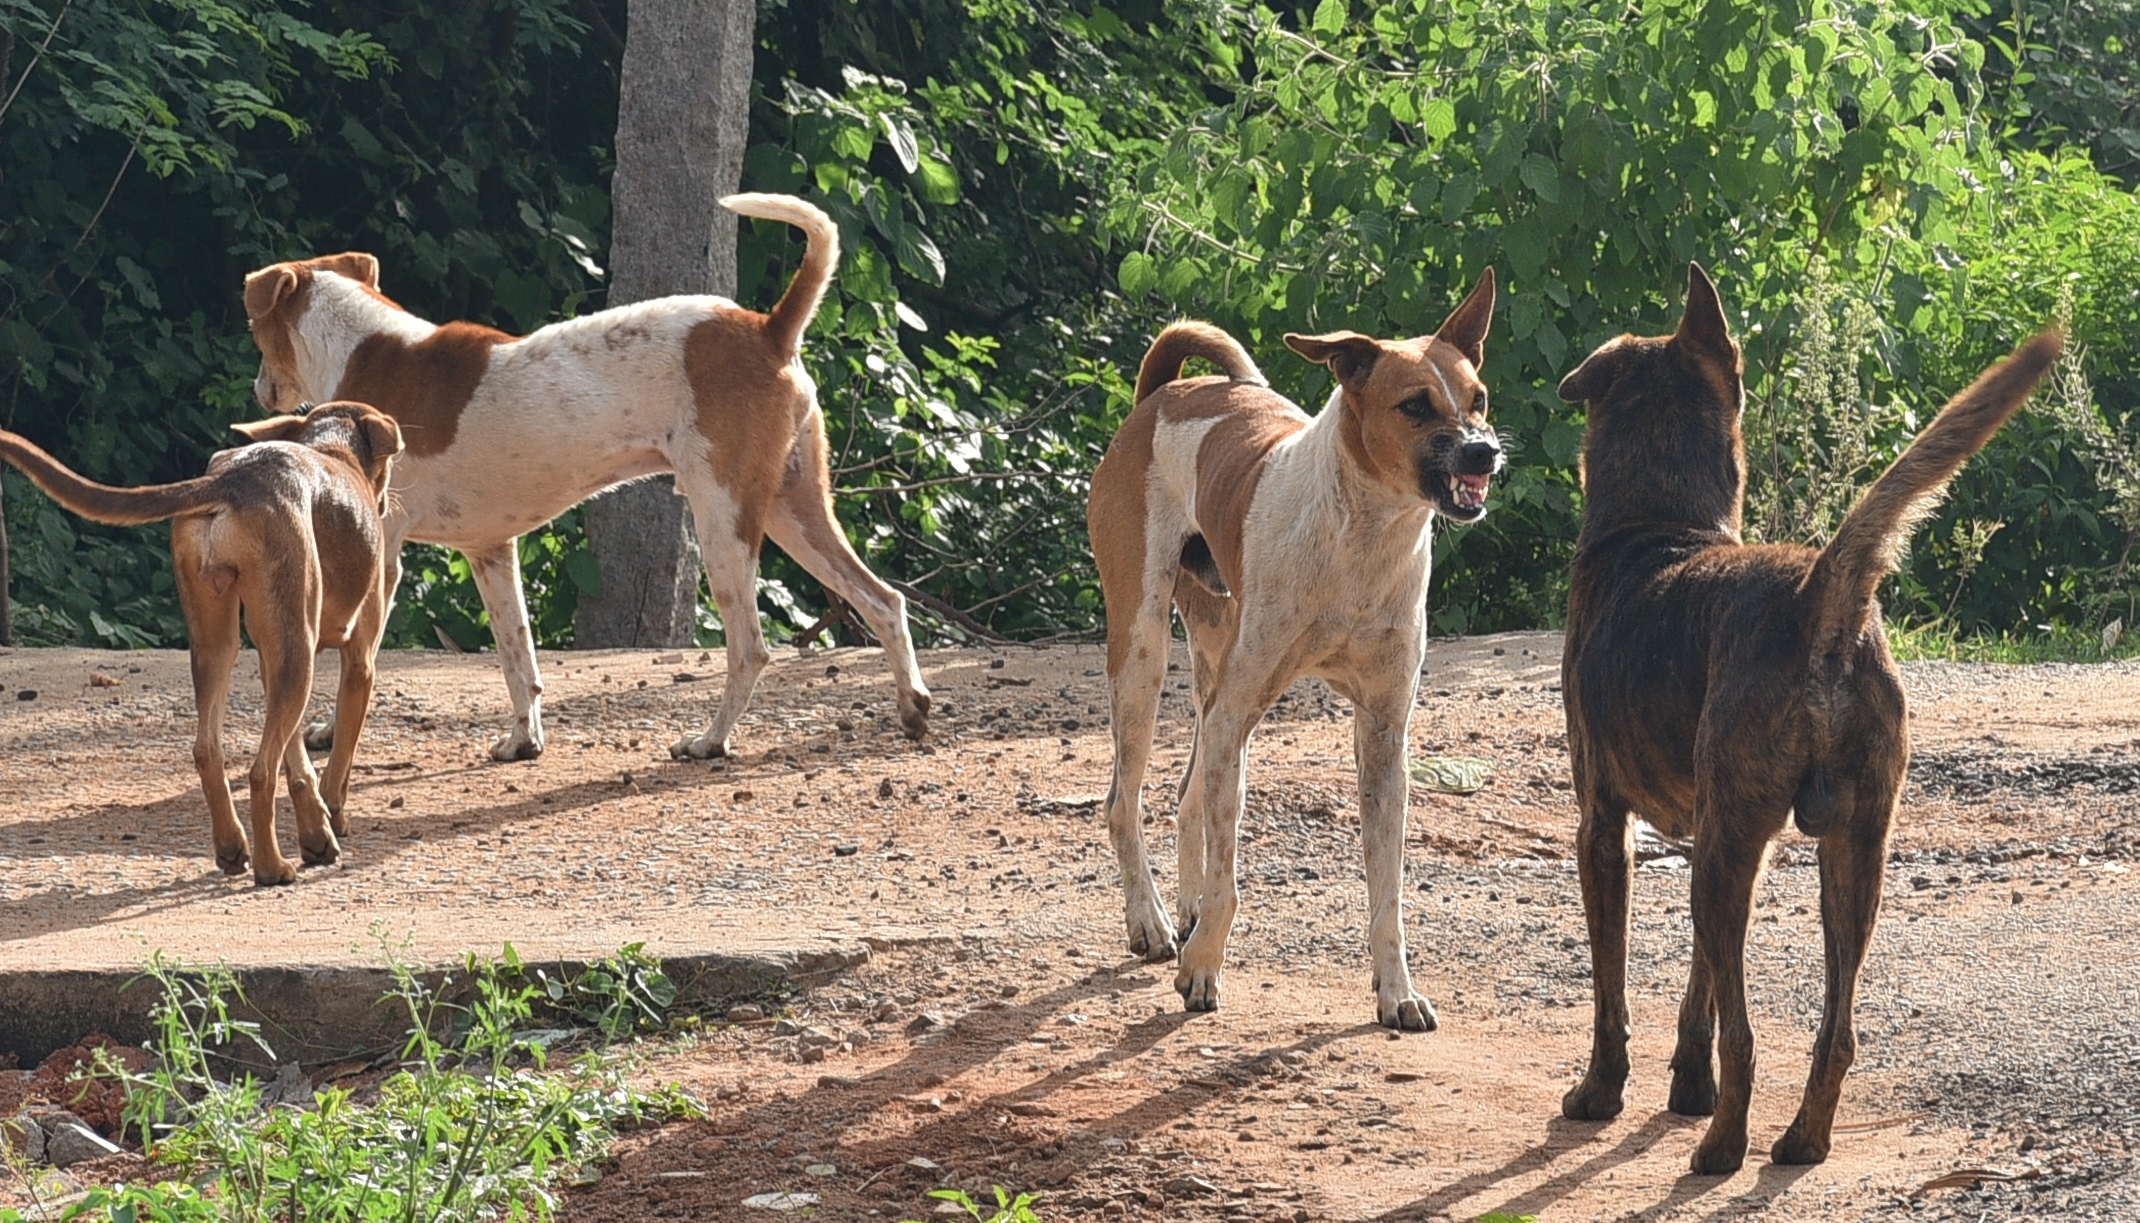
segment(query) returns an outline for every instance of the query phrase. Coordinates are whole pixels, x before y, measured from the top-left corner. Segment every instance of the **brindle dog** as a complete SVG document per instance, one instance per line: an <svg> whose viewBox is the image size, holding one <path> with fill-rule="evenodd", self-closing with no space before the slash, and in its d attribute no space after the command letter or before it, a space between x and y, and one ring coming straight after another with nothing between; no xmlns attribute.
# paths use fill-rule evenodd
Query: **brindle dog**
<svg viewBox="0 0 2140 1223"><path fill-rule="evenodd" d="M2040 334L1954 399L1856 505L1826 548L1743 545L1742 365L1715 290L1701 268L1691 266L1685 317L1672 337L1621 337L1602 346L1560 384L1563 400L1588 402L1584 518L1574 565L1563 669L1571 762L1582 815L1577 852L1594 970L1595 1030L1589 1073L1563 1100L1566 1117L1601 1121L1620 1113L1629 1065L1625 988L1632 811L1670 835L1692 837L1693 966L1681 1011L1668 1107L1680 1115L1716 1115L1691 1159L1695 1174L1727 1174L1743 1165L1755 1057L1745 1002L1743 950L1754 888L1770 844L1790 819L1818 842L1827 978L1824 1015L1799 1116L1770 1152L1778 1164L1818 1163L1827 1156L1842 1080L1854 1057L1853 996L1880 900L1888 831L1905 778L1909 749L1904 690L1884 639L1875 589L1954 474L2019 409L2062 350L2057 333ZM1722 1075L1712 1074L1711 1044L1720 1047Z"/></svg>

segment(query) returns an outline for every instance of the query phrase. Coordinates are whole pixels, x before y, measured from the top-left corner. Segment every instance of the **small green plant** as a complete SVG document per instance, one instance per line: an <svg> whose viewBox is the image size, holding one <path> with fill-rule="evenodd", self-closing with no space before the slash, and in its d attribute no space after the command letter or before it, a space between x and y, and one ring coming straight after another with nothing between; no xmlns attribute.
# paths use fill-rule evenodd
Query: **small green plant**
<svg viewBox="0 0 2140 1223"><path fill-rule="evenodd" d="M565 978L553 978L540 969L534 974L552 1009L596 1030L609 1040L619 1040L639 1032L658 1031L668 1023L668 1009L674 1004L678 990L663 970L660 960L645 951L643 942L623 946L617 953ZM509 943L505 949L503 966L518 970L521 961Z"/></svg>
<svg viewBox="0 0 2140 1223"><path fill-rule="evenodd" d="M959 1205L974 1219L986 1223L1041 1223L1040 1216L1031 1208L1038 1199L1038 1194L1020 1193L1014 1197L1001 1187L996 1185L993 1189L996 1202L992 1213L986 1213L990 1208L976 1201L963 1189L948 1188L932 1190L927 1196Z"/></svg>
<svg viewBox="0 0 2140 1223"><path fill-rule="evenodd" d="M131 1089L124 1123L151 1161L179 1174L172 1183L101 1189L69 1207L65 1219L259 1221L313 1219L394 1220L411 1223L474 1218L548 1220L559 1176L602 1157L612 1132L626 1124L704 1114L696 1102L676 1088L649 1093L625 1085L618 1058L597 1050L552 1069L541 1044L523 1034L540 993L507 964L471 961L469 1001L446 1002L452 979L431 988L404 962L389 964L396 983L385 1000L404 1009L410 1024L399 1070L379 1086L377 1101L362 1103L340 1087L318 1091L309 1108L267 1103L250 1074L224 1082L212 1074L212 1050L248 1043L273 1057L256 1024L232 1017L242 993L228 970L178 967L157 954L145 974L163 990L154 1015L156 1065L136 1073L103 1059L97 1072L123 1077ZM633 948L617 960L636 964L641 989L650 961ZM0 1210L0 1223L21 1223L21 1214Z"/></svg>

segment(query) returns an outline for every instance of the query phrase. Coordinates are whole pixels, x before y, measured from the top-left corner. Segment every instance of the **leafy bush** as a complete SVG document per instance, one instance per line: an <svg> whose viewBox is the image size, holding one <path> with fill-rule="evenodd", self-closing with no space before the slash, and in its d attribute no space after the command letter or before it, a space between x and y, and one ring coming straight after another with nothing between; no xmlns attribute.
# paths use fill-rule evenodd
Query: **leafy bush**
<svg viewBox="0 0 2140 1223"><path fill-rule="evenodd" d="M548 1219L556 1206L552 1188L564 1174L602 1156L612 1133L622 1125L701 1114L695 1102L675 1089L649 1095L626 1086L615 1059L594 1051L561 1068L547 1067L543 1043L524 1032L540 993L517 979L521 965L509 953L506 963L469 962L474 995L466 1005L448 1003L420 980L405 963L392 964L396 985L384 1001L405 1009L411 1026L399 1069L379 1086L377 1100L363 1104L341 1087L319 1090L310 1108L269 1106L250 1073L228 1082L213 1074L212 1052L246 1043L273 1057L256 1024L231 1017L241 992L228 970L184 968L154 956L146 972L163 993L154 1013L156 1064L146 1072L127 1072L107 1060L100 1072L124 1076L131 1089L125 1124L152 1163L182 1174L172 1182L99 1188L58 1216L64 1219L156 1220L387 1219L411 1221L473 1218ZM628 948L620 961L645 967L644 957ZM0 1210L0 1223L23 1223L23 1214ZM435 1034L451 1029L458 1034L450 1045Z"/></svg>

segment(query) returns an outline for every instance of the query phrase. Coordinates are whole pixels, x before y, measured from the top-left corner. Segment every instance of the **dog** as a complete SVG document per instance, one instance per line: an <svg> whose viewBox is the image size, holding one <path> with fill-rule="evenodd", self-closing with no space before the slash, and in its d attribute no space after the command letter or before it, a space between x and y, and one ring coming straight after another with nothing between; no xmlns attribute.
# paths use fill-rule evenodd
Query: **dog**
<svg viewBox="0 0 2140 1223"><path fill-rule="evenodd" d="M1236 846L1247 738L1270 706L1299 675L1319 675L1353 703L1377 1019L1392 1029L1427 1031L1438 1025L1432 1002L1412 988L1402 925L1403 846L1408 796L1407 731L1424 656L1432 522L1477 522L1503 457L1479 374L1496 294L1490 269L1433 336L1387 342L1351 332L1284 337L1296 354L1329 367L1339 383L1317 418L1271 390L1247 351L1218 327L1185 321L1164 329L1143 359L1134 406L1094 474L1087 519L1108 615L1107 661L1115 758L1107 825L1124 880L1129 948L1154 963L1180 955L1175 985L1190 1012L1217 1009L1225 947L1238 905ZM1140 801L1176 608L1188 627L1196 712L1192 757L1180 791L1178 916L1171 923L1157 894L1142 835ZM1213 363L1222 375L1181 379L1190 356Z"/></svg>
<svg viewBox="0 0 2140 1223"><path fill-rule="evenodd" d="M375 657L386 624L385 553L382 526L391 466L403 445L394 420L362 403L339 402L233 427L253 443L215 454L202 478L130 490L87 481L21 436L0 430L0 454L68 510L96 522L133 526L170 519L177 590L188 629L198 724L194 758L211 815L214 856L225 874L240 874L248 865L248 842L235 814L220 737L243 625L257 648L266 698L263 734L249 774L254 882L262 886L293 883L297 866L283 856L274 830L277 762L287 778L306 865L335 863L349 827L345 811L351 767L373 690ZM336 706L340 727L324 778L316 773L298 732L312 689L315 652L324 645L339 648L344 657Z"/></svg>
<svg viewBox="0 0 2140 1223"><path fill-rule="evenodd" d="M1632 812L1670 836L1692 838L1693 967L1680 1014L1668 1107L1677 1114L1714 1117L1691 1159L1695 1174L1729 1174L1744 1162L1755 1051L1744 998L1744 947L1754 887L1771 843L1789 820L1818 841L1827 970L1826 1006L1799 1115L1770 1152L1777 1164L1819 1163L1828 1155L1842 1080L1854 1058L1853 997L1880 901L1888 833L1906 777L1909 743L1904 688L1885 641L1876 592L1907 538L1959 470L2023 404L2062 350L2056 332L2040 334L1954 399L1854 506L1825 549L1741 542L1745 469L1740 429L1743 396L1740 357L1712 282L1692 265L1683 320L1671 337L1618 337L1595 351L1559 385L1560 398L1589 405L1582 465L1585 503L1573 571L1562 675L1574 788L1581 810L1577 855L1594 972L1594 1043L1587 1075L1562 1101L1567 1118L1599 1121L1619 1114L1629 1065L1625 994Z"/></svg>
<svg viewBox="0 0 2140 1223"><path fill-rule="evenodd" d="M676 296L645 301L550 325L520 339L471 323L430 324L405 311L379 291L379 262L369 254L347 253L272 265L246 277L244 304L263 359L254 394L272 412L304 399L349 398L369 402L399 422L409 447L396 469L396 502L386 521L389 592L398 586L400 545L409 540L453 546L468 558L495 636L514 710L514 725L490 750L499 761L535 758L543 751L542 688L522 588L516 539L598 492L627 481L670 471L690 503L705 570L726 631L727 681L712 727L673 746L677 757L721 756L768 660L754 600L759 549L767 535L835 594L857 608L887 651L905 733L922 738L931 701L912 650L904 599L857 558L831 510L826 436L814 384L800 361L801 342L838 264L838 230L822 210L791 196L745 194L721 201L739 215L788 221L807 234L807 254L780 302L766 315L714 296Z"/></svg>

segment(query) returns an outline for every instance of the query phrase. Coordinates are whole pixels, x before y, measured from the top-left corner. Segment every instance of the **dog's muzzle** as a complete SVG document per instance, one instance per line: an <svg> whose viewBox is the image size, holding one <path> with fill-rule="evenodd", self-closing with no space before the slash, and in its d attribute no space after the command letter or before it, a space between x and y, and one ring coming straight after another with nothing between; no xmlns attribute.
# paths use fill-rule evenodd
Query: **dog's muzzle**
<svg viewBox="0 0 2140 1223"><path fill-rule="evenodd" d="M1437 473L1442 487L1436 490L1445 511L1463 520L1473 520L1483 515L1492 477L1505 463L1505 455L1497 439L1490 434L1473 433L1450 453L1445 467Z"/></svg>

